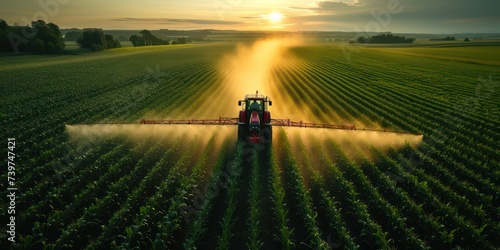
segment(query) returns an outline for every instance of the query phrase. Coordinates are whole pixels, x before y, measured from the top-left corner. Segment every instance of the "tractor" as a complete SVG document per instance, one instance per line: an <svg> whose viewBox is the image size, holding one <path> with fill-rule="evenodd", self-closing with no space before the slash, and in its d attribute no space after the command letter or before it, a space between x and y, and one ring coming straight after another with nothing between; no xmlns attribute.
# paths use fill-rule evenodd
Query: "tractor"
<svg viewBox="0 0 500 250"><path fill-rule="evenodd" d="M257 90L255 94L249 94L245 96L244 100L239 100L237 104L243 108L239 111L238 126L238 140L246 140L248 137L248 141L253 144L258 143L270 143L272 140L272 132L271 115L268 106L272 106L272 102L269 97L263 95L259 95Z"/></svg>

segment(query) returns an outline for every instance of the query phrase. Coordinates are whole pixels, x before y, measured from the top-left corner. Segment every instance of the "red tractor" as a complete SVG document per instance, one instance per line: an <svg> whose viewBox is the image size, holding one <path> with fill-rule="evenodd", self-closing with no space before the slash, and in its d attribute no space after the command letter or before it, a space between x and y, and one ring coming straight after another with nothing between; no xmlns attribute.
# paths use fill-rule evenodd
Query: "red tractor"
<svg viewBox="0 0 500 250"><path fill-rule="evenodd" d="M272 106L272 101L267 96L261 95L259 95L257 90L255 94L247 94L243 100L238 101L238 105L243 107L239 112L238 125L238 140L244 140L248 139L250 143L270 143L272 140L272 131L271 116L267 106Z"/></svg>

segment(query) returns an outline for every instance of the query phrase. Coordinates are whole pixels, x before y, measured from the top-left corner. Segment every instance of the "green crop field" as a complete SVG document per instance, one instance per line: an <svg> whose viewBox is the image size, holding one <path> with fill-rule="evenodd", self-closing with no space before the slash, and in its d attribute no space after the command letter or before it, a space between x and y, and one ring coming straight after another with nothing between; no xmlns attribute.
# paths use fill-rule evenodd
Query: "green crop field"
<svg viewBox="0 0 500 250"><path fill-rule="evenodd" d="M15 185L15 246L19 249L297 249L499 249L500 242L500 46L431 46L401 47L359 46L340 43L310 43L306 41L279 39L242 44L224 42L135 48L129 47L102 52L59 56L0 56L0 114L2 125L0 132L4 154L1 186L2 214L7 214L11 191L7 189L8 167ZM249 145L237 141L237 126L108 124L94 125L68 125L79 123L115 121L137 122L141 119L204 119L238 116L237 101L256 90L273 100L272 117L326 123L356 125L357 131L275 127L271 145ZM385 133L362 131L364 127L406 131L423 135ZM3 238L10 236L6 218L2 228Z"/></svg>

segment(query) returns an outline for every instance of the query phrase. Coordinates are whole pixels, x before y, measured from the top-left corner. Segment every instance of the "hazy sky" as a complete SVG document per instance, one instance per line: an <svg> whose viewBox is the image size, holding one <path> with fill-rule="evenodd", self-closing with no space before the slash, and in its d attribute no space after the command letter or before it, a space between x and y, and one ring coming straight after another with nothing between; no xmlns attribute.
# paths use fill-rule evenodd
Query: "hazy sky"
<svg viewBox="0 0 500 250"><path fill-rule="evenodd" d="M295 31L306 30L329 31L378 31L436 33L461 32L500 32L500 0L349 0L329 1L307 0L181 0L172 1L168 0L15 0L15 1L0 0L0 19L4 19L10 24L18 23L24 25L36 19L40 19L57 24L62 28L78 28L95 27L108 29L220 29L255 30L284 30ZM268 17L273 13L274 18Z"/></svg>

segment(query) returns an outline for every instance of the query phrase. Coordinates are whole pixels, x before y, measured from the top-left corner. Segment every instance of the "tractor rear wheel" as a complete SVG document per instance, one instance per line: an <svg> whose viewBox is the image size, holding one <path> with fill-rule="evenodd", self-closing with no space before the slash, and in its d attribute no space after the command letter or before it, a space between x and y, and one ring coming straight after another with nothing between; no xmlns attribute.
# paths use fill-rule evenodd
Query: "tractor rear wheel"
<svg viewBox="0 0 500 250"><path fill-rule="evenodd" d="M245 139L245 126L243 125L238 125L238 140L242 141L243 140Z"/></svg>
<svg viewBox="0 0 500 250"><path fill-rule="evenodd" d="M261 131L261 133L260 137L261 143L266 144L270 144L272 141L272 126L265 126Z"/></svg>

